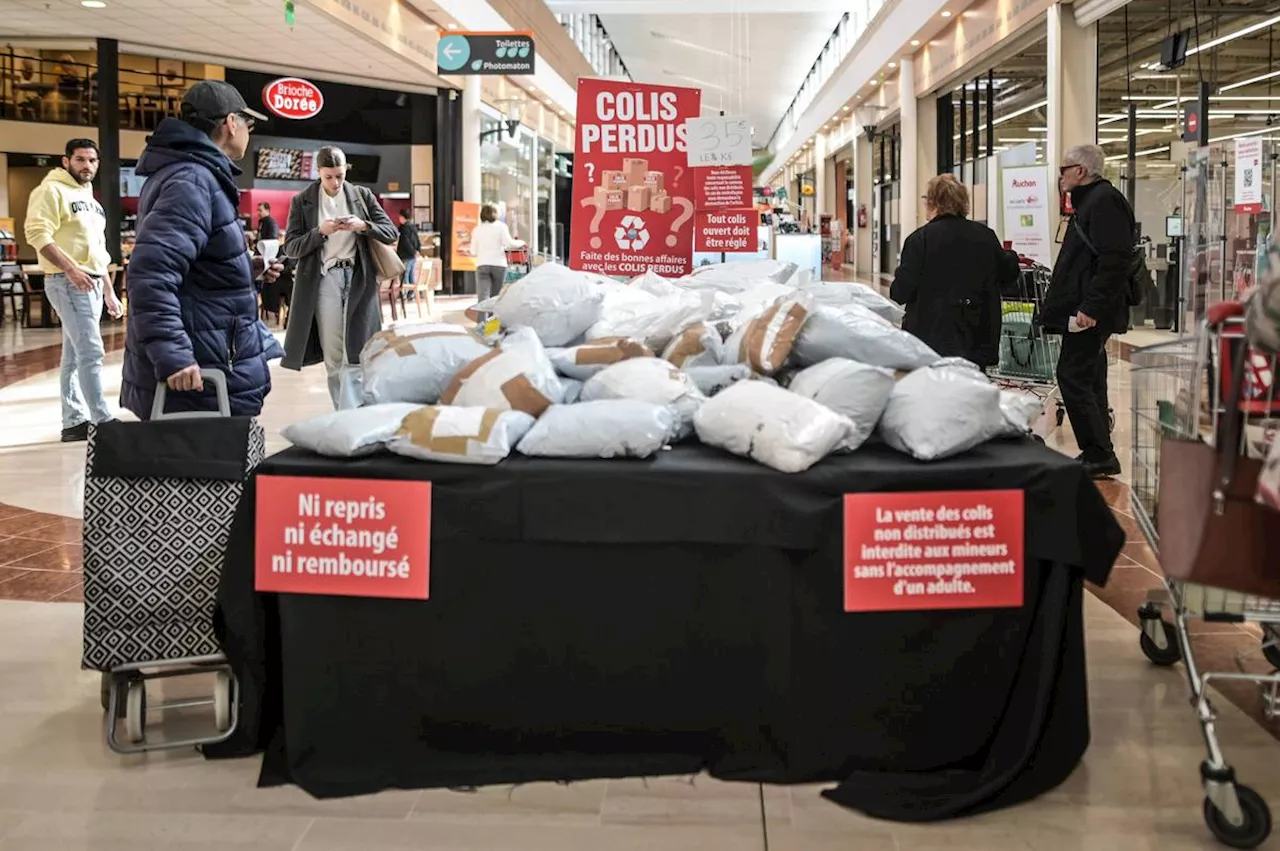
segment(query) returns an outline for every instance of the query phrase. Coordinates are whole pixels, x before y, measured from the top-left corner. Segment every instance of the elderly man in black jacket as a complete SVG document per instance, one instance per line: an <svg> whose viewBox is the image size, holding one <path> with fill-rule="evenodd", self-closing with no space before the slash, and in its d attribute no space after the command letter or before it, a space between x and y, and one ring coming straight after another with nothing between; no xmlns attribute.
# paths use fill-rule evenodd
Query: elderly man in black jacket
<svg viewBox="0 0 1280 851"><path fill-rule="evenodd" d="M1106 344L1110 336L1127 330L1129 281L1133 253L1135 218L1128 201L1110 182L1101 177L1104 161L1103 149L1095 145L1081 145L1066 150L1060 170L1062 190L1069 192L1075 213L1064 238L1041 315L1042 324L1050 332L1064 334L1057 374L1061 395L1081 452L1080 459L1095 479L1118 475L1121 469L1109 433Z"/></svg>

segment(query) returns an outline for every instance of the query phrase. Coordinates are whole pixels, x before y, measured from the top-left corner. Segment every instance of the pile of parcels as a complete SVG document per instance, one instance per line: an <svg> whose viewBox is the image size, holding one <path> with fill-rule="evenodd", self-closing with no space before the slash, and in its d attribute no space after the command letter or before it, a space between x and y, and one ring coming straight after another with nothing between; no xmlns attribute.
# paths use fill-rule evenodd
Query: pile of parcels
<svg viewBox="0 0 1280 851"><path fill-rule="evenodd" d="M946 458L995 438L1025 435L1043 406L1037 397L998 389L976 366L962 359L943 358L900 327L902 309L867 286L851 283L814 283L788 263L762 260L703 267L686 279L668 280L649 272L627 284L549 263L536 269L482 308L491 312L502 328L488 340L473 329L447 324L404 324L374 335L362 352L364 408L321 415L290 426L283 433L292 443L324 455L352 457L383 450L428 461L497 464L514 450L528 456L566 458L649 457L676 442L695 439L786 473L803 471L830 454L855 451L876 432L891 447L924 461Z"/></svg>

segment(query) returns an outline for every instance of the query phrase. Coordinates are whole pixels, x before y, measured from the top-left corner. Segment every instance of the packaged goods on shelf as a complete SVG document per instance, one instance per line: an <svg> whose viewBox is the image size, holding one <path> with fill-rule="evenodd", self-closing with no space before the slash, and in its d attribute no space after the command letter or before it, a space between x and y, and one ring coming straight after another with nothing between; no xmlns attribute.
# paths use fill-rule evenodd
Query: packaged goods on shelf
<svg viewBox="0 0 1280 851"><path fill-rule="evenodd" d="M388 450L400 455L427 461L488 465L496 464L506 458L534 424L534 418L522 411L489 409L476 407L427 406L420 408L404 417L395 435L387 444Z"/></svg>
<svg viewBox="0 0 1280 851"><path fill-rule="evenodd" d="M581 458L649 457L673 441L679 429L681 415L670 406L628 399L611 399L552 406L543 414L517 447L521 454L538 457Z"/></svg>
<svg viewBox="0 0 1280 851"><path fill-rule="evenodd" d="M802 370L792 378L789 388L792 392L820 403L849 419L854 426L843 446L846 449L856 449L873 433L887 405L895 384L894 374L888 369L872 366L841 358L833 358Z"/></svg>
<svg viewBox="0 0 1280 851"><path fill-rule="evenodd" d="M440 399L443 404L499 410L519 410L536 417L552 404L562 401L563 389L553 366L537 336L528 328L518 328L509 333L493 351L463 368L454 378Z"/></svg>
<svg viewBox="0 0 1280 851"><path fill-rule="evenodd" d="M320 414L287 426L282 431L282 436L295 445L324 456L350 458L359 457L375 453L396 434L404 417L423 407L417 404L395 403L370 405L359 408Z"/></svg>
<svg viewBox="0 0 1280 851"><path fill-rule="evenodd" d="M853 424L845 417L818 403L771 384L755 381L744 381L726 389L702 405L694 419L697 434L703 443L719 447L733 454L749 458L784 473L802 472L829 455L843 444L853 429Z"/></svg>
<svg viewBox="0 0 1280 851"><path fill-rule="evenodd" d="M456 374L468 364L486 355L491 350L466 329L456 325L426 324L401 326L379 332L369 339L361 353L361 367L363 375L363 397L366 404L397 402L436 403Z"/></svg>

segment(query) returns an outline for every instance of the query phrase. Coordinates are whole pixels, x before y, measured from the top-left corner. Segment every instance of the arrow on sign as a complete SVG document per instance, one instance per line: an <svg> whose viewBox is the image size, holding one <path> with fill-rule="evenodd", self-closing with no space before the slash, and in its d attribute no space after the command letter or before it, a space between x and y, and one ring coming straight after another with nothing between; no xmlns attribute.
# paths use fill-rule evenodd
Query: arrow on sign
<svg viewBox="0 0 1280 851"><path fill-rule="evenodd" d="M459 52L453 45L446 45L441 52L447 60L452 61L456 58Z"/></svg>

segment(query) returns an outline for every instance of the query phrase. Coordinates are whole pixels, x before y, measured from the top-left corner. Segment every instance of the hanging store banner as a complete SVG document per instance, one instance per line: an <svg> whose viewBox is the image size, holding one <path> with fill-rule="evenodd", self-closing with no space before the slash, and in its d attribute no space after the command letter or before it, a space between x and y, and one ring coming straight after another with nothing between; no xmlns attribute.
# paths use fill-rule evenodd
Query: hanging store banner
<svg viewBox="0 0 1280 851"><path fill-rule="evenodd" d="M1024 493L1020 490L847 494L844 500L844 611L859 612L1017 607L1024 603Z"/></svg>
<svg viewBox="0 0 1280 851"><path fill-rule="evenodd" d="M1262 172L1263 144L1262 138L1235 139L1236 150L1234 208L1237 213L1255 214L1263 211L1263 176Z"/></svg>
<svg viewBox="0 0 1280 851"><path fill-rule="evenodd" d="M1044 165L1003 169L1001 173L1003 205L1003 238L1019 253L1045 266L1052 266L1050 223L1050 203L1058 200L1057 189L1051 185L1049 171Z"/></svg>
<svg viewBox="0 0 1280 851"><path fill-rule="evenodd" d="M255 590L262 592L427 600L429 593L431 482L301 477L264 475L256 478Z"/></svg>
<svg viewBox="0 0 1280 851"><path fill-rule="evenodd" d="M454 201L453 208L451 242L451 270L457 272L474 272L477 268L476 259L471 247L471 234L479 224L480 204L472 202Z"/></svg>
<svg viewBox="0 0 1280 851"><path fill-rule="evenodd" d="M581 79L578 86L577 121L573 180L574 196L569 267L604 275L635 276L649 270L668 277L684 276L692 270L695 181L687 164L686 120L700 114L701 92L697 89L649 85L602 79Z"/></svg>
<svg viewBox="0 0 1280 851"><path fill-rule="evenodd" d="M440 72L462 76L483 75L526 76L534 74L536 53L533 32L451 32L441 37L438 46L438 67Z"/></svg>

